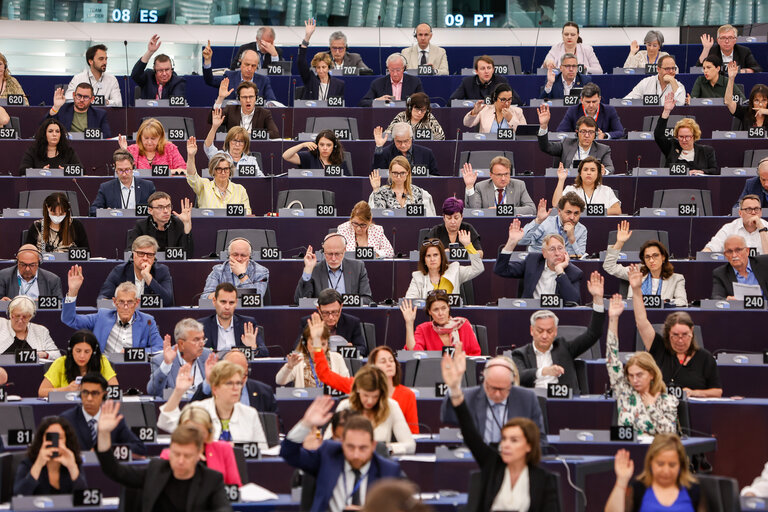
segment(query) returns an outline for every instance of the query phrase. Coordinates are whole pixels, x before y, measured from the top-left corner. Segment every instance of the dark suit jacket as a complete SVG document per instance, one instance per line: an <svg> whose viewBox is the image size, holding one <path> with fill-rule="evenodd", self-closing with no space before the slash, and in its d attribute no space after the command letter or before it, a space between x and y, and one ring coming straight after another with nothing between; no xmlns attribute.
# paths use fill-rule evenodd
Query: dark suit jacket
<svg viewBox="0 0 768 512"><path fill-rule="evenodd" d="M734 296L733 283L737 282L736 273L730 263L727 263L718 267L713 270L713 284L711 298L716 299L724 299L729 296ZM768 255L761 255L749 258L751 268L760 286L764 296L768 296Z"/></svg>
<svg viewBox="0 0 768 512"><path fill-rule="evenodd" d="M204 327L205 336L207 339L205 346L213 351L217 351L218 341L218 326L216 320L216 314L197 319ZM256 319L252 317L234 314L232 320L234 323L234 336L237 348L243 348L246 346L241 342L241 337L244 332L244 324L250 322L255 327L259 327ZM256 354L257 357L268 357L269 353L266 347L262 329L260 328L257 334L257 340L258 350Z"/></svg>
<svg viewBox="0 0 768 512"><path fill-rule="evenodd" d="M533 298L534 292L544 270L546 262L541 253L529 253L523 261L510 261L511 254L499 253L494 269L494 273L502 277L523 279L523 298ZM583 277L583 271L571 263L565 268L564 273L556 277L556 294L563 298L564 303L570 302L581 303L580 283Z"/></svg>
<svg viewBox="0 0 768 512"><path fill-rule="evenodd" d="M619 118L617 111L613 106L601 103L599 109L598 116L596 121L599 129L608 134L611 139L619 139L625 137L624 128ZM575 132L578 119L585 115L583 106L579 103L570 107L557 128L557 132Z"/></svg>
<svg viewBox="0 0 768 512"><path fill-rule="evenodd" d="M206 84L212 87L218 88L221 82L225 77L229 79L229 87L233 92L226 99L235 99L237 86L241 83L242 79L241 73L239 69L232 71L226 71L224 76L213 77L212 67L207 68L203 67L203 77ZM265 101L277 101L271 86L271 82L267 76L255 73L251 81L257 86L259 92L259 96L264 97Z"/></svg>
<svg viewBox="0 0 768 512"><path fill-rule="evenodd" d="M320 85L320 81L316 74L313 73L307 60L307 48L300 45L297 60L298 67L303 83L304 89L301 99L308 100L317 100L319 96ZM343 98L345 93L345 81L331 76L329 84L328 97L334 97L338 96Z"/></svg>
<svg viewBox="0 0 768 512"><path fill-rule="evenodd" d="M277 403L271 386L254 379L249 378L246 383L247 394L249 398L250 406L261 412L271 412L278 413ZM203 386L199 386L197 390L189 401L197 401L206 399L212 396L210 393L204 393Z"/></svg>
<svg viewBox="0 0 768 512"><path fill-rule="evenodd" d="M278 128L273 119L270 111L261 107L255 107L253 116L251 122L251 130L259 130L263 129L268 131L270 138L279 138L280 134ZM240 126L242 118L241 107L238 105L228 105L222 108L222 112L225 117L224 123L221 125L228 131L234 127ZM208 113L208 123L212 124L212 112Z"/></svg>
<svg viewBox="0 0 768 512"><path fill-rule="evenodd" d="M286 439L282 442L280 455L288 464L305 472L315 477L317 481L311 512L320 512L328 510L328 505L336 485L344 467L344 455L340 443L332 440L325 440L317 451L308 451L298 443ZM402 476L399 464L374 453L371 462L366 485L369 492L375 480L388 477L395 478Z"/></svg>
<svg viewBox="0 0 768 512"><path fill-rule="evenodd" d="M566 340L559 335L553 342L551 352L553 363L564 368L564 374L557 379L560 384L565 384L572 388L575 393L580 393L580 388L578 382L574 363L574 359L600 340L603 332L603 325L606 314L593 311L588 328L586 332L572 340ZM512 351L512 356L520 372L521 386L531 387L535 385L537 362L532 342Z"/></svg>
<svg viewBox="0 0 768 512"><path fill-rule="evenodd" d="M344 338L358 348L360 354L364 357L368 355L368 351L367 346L363 332L361 320L358 317L342 312L336 326L336 334ZM306 326L309 316L303 316L300 323L302 332ZM301 338L301 332L297 340L297 346Z"/></svg>
<svg viewBox="0 0 768 512"><path fill-rule="evenodd" d="M763 71L761 67L749 48L740 44L735 44L733 52L734 61L738 64L740 68L748 68L753 69L755 73ZM710 50L709 56L715 55L720 59L722 55L719 45L716 42ZM727 66L721 66L721 74L727 75ZM696 66L702 66L701 62L697 61Z"/></svg>
<svg viewBox="0 0 768 512"><path fill-rule="evenodd" d="M240 63L243 52L247 50L252 50L259 53L258 43L254 40L253 42L247 43L240 46L230 65L230 70L238 70L240 66ZM272 58L271 54L264 54L261 60L260 67L265 68L272 62ZM278 54L278 60L282 60L283 52L281 48L276 46L275 49Z"/></svg>
<svg viewBox="0 0 768 512"><path fill-rule="evenodd" d="M151 458L148 465L131 465L118 463L114 457L111 449L104 452L96 452L103 472L111 479L128 488L141 490L141 510L146 511L154 510L161 493L163 493L172 473L169 461L158 458ZM201 460L197 465L189 490L187 501L187 512L193 512L202 510L220 512L231 512L232 508L227 498L224 486L223 476L220 472L207 468Z"/></svg>
<svg viewBox="0 0 768 512"><path fill-rule="evenodd" d="M545 432L542 412L539 405L538 399L533 391L516 386L512 386L507 402L507 420L518 416L528 418L535 422L541 432ZM467 406L475 426L480 432L484 432L487 412L488 400L482 385L463 389L465 398L464 402ZM446 396L441 406L441 413L440 417L441 423L456 426L460 424L450 401L450 397Z"/></svg>
<svg viewBox="0 0 768 512"><path fill-rule="evenodd" d="M56 274L38 267L38 281L39 295L46 296L53 296L62 297L62 288L60 279ZM18 264L14 266L0 270L0 297L8 297L12 299L18 295L20 290L17 277L18 269Z"/></svg>
<svg viewBox="0 0 768 512"><path fill-rule="evenodd" d="M150 271L153 278L148 287L145 283L145 292L159 295L163 302L163 307L172 307L174 304L174 299L172 279L169 269L165 264L155 262ZM135 282L135 274L132 259L124 263L117 265L110 273L101 288L98 297L99 299L106 298L113 298L117 286L126 281Z"/></svg>
<svg viewBox="0 0 768 512"><path fill-rule="evenodd" d="M90 216L96 216L96 209L105 208L114 208L119 209L123 207L122 201L121 182L116 178L100 184L97 196L91 205L89 210ZM134 186L136 198L136 204L146 204L150 195L156 191L154 183L148 180L134 176Z"/></svg>
<svg viewBox="0 0 768 512"><path fill-rule="evenodd" d="M679 160L679 156L682 149L677 139L665 136L665 131L669 120L661 117L660 116L654 131L654 138L666 160L666 165L681 162L688 164L690 169L698 169L709 175L720 175L720 170L716 162L715 152L713 147L695 142L694 145L694 161L690 162Z"/></svg>
<svg viewBox="0 0 768 512"><path fill-rule="evenodd" d="M61 413L60 416L66 418L72 425L77 435L80 448L84 451L91 450L95 446L92 440L91 431L86 420L81 406L76 406ZM129 446L132 453L142 455L146 455L146 448L144 444L128 427L124 419L122 419L111 434L111 439L113 444L125 444Z"/></svg>
<svg viewBox="0 0 768 512"><path fill-rule="evenodd" d="M140 58L134 66L132 70L131 77L135 83L141 87L141 99L155 99L158 91L158 85L155 76L155 71L152 69L146 69L147 63L142 62ZM185 78L178 75L174 71L170 80L163 88L161 99L168 99L173 96L177 96L186 97L186 83Z"/></svg>
<svg viewBox="0 0 768 512"><path fill-rule="evenodd" d="M366 70L371 73L370 69L363 61L360 54L358 53L351 52L347 50L344 55L343 62L344 67L355 67L362 71L362 70ZM332 67L333 70L333 64Z"/></svg>
<svg viewBox="0 0 768 512"><path fill-rule="evenodd" d="M768 192L761 185L759 177L753 177L746 180L744 188L739 197L739 200L747 195L753 194L758 196L761 200L761 206L764 208L768 208ZM734 207L739 207L739 202L737 201Z"/></svg>
<svg viewBox="0 0 768 512"><path fill-rule="evenodd" d="M440 175L436 159L431 149L414 144L412 144L411 155L412 155L411 162L412 167L422 165L428 168L431 175ZM380 169L387 169L392 159L402 154L398 148L392 143L382 147L382 151L378 153L374 151L373 164L373 168Z"/></svg>
<svg viewBox="0 0 768 512"><path fill-rule="evenodd" d="M371 107L373 100L382 96L392 94L392 85L389 75L385 75L373 81L365 95L360 101L358 106L363 107ZM401 94L401 100L405 101L412 94L418 92L424 92L421 81L417 76L413 76L408 74L404 74L402 81L403 82Z"/></svg>
<svg viewBox="0 0 768 512"><path fill-rule="evenodd" d="M163 251L168 247L183 247L187 253L187 258L192 258L194 247L192 232L188 233L184 233L184 229L183 222L176 217L172 215L170 221L170 225L166 227L166 244L161 244L157 236L159 232L149 217L143 219L137 220L133 228L129 231L127 244L129 249L133 242L138 236L145 235L151 236L157 240L160 246L160 250Z"/></svg>
<svg viewBox="0 0 768 512"><path fill-rule="evenodd" d="M106 111L102 108L90 106L87 112L87 127L92 129L97 128L101 130L103 139L112 137L111 130L108 121ZM55 115L51 116L48 110L45 119L52 117L58 119L67 130L71 132L71 127L74 115L74 103L65 103Z"/></svg>
<svg viewBox="0 0 768 512"><path fill-rule="evenodd" d="M539 147L542 151L555 157L553 161L553 167L558 167L561 161L565 167L570 167L574 157L577 152L578 142L578 138L566 138L562 142L550 141L547 134L538 136ZM594 142L590 148L589 155L599 159L602 163L609 171L613 171L614 167L611 156L611 149L608 145L596 142Z"/></svg>
<svg viewBox="0 0 768 512"><path fill-rule="evenodd" d="M540 99L563 99L565 95L564 87L560 75L556 75L550 94L545 92L545 86L541 87ZM586 84L592 82L592 78L588 75L584 75L578 72L575 78L573 87L582 87Z"/></svg>
<svg viewBox="0 0 768 512"><path fill-rule="evenodd" d="M494 73L488 83L482 84L478 76L476 75L464 77L460 85L451 95L450 99L471 99L478 100L490 97L491 93L496 86L503 83L509 85L507 78L503 75L499 75ZM519 95L513 90L512 104L522 105L523 102Z"/></svg>
<svg viewBox="0 0 768 512"><path fill-rule="evenodd" d="M359 294L363 303L368 305L372 300L372 296L368 277L364 262L351 259L344 259L342 266L346 293L353 294ZM309 281L304 281L300 275L293 302L298 303L299 298L316 298L321 291L329 287L328 268L325 261L320 261L314 268Z"/></svg>

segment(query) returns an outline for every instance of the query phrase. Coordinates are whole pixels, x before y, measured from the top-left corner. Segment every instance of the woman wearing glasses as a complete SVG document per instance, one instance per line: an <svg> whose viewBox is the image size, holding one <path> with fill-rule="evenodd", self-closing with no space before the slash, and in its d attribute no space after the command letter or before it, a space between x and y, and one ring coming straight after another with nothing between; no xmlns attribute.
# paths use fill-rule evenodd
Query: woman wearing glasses
<svg viewBox="0 0 768 512"><path fill-rule="evenodd" d="M430 99L428 95L422 92L412 94L407 100L406 105L406 110L397 114L392 121L386 130L386 133L391 133L395 124L402 122L410 124L414 134L418 130L429 130L431 135L431 140L445 140L445 135L441 126L431 111Z"/></svg>
<svg viewBox="0 0 768 512"><path fill-rule="evenodd" d="M293 383L294 387L300 388L309 387L322 387L323 382L318 376L313 359L310 354L310 346L317 347L324 353L332 371L344 377L349 377L349 371L340 353L329 350L330 331L322 321L310 321L303 331L301 339L296 349L286 357L286 362L276 375L276 383L281 386ZM313 315L312 320L316 320Z"/></svg>
<svg viewBox="0 0 768 512"><path fill-rule="evenodd" d="M392 246L386 237L383 227L373 222L371 209L369 205L366 201L359 201L353 208L350 215L350 220L339 225L336 232L344 237L346 241L346 251L354 254L357 247L373 247L375 254L377 258L390 258L394 256L394 251Z"/></svg>
<svg viewBox="0 0 768 512"><path fill-rule="evenodd" d="M451 317L450 304L448 294L443 290L434 290L428 294L424 311L430 321L422 323L414 329L417 308L413 305L411 300L401 300L400 308L406 325L406 341L405 350L441 350L445 346L454 346L461 347L467 355L476 356L481 355L480 347L470 322L464 317Z"/></svg>
<svg viewBox="0 0 768 512"><path fill-rule="evenodd" d="M257 158L249 154L250 148L250 135L246 129L240 126L231 127L226 136L222 150L218 150L214 145L215 134L226 119L220 107L215 107L212 113L212 125L205 139L203 149L209 161L216 155L221 154L225 154L229 156L239 169L241 165L253 165L256 170L256 176L262 177L265 175L260 168Z"/></svg>
<svg viewBox="0 0 768 512"><path fill-rule="evenodd" d="M36 350L39 359L54 359L60 357L60 352L50 334L49 329L42 325L30 322L36 312L36 302L24 295L18 295L8 304L7 311L8 319L0 319L0 354L13 355L19 349ZM19 262L19 266L27 264Z"/></svg>
<svg viewBox="0 0 768 512"><path fill-rule="evenodd" d="M34 143L27 149L19 167L20 175L24 176L28 168L38 169L63 168L70 164L81 165L80 159L69 143L66 129L57 119L48 118L41 124L36 133Z"/></svg>
<svg viewBox="0 0 768 512"><path fill-rule="evenodd" d="M245 188L241 185L231 182L231 178L234 172L234 163L227 154L221 153L214 155L209 161L209 174L214 178L208 179L200 177L197 172L195 161L197 150L196 140L191 136L187 143L187 182L193 190L197 196L198 208L208 209L226 208L228 204L240 204L244 205L246 215L251 215L251 209L249 199Z"/></svg>
<svg viewBox="0 0 768 512"><path fill-rule="evenodd" d="M487 105L484 100L478 100L471 111L467 113L463 119L463 124L467 127L474 127L479 125L479 133L497 133L499 129L516 129L519 124L527 124L522 109L511 104L513 100L513 90L508 84L499 84L492 90L490 98L492 103Z"/></svg>
<svg viewBox="0 0 768 512"><path fill-rule="evenodd" d="M368 202L371 208L382 209L399 209L404 208L409 204L424 204L424 216L436 216L434 203L431 194L424 189L412 184L411 165L405 157L399 155L392 159L389 165L388 183L382 187L380 175L376 168L370 175L369 179L373 190L369 197Z"/></svg>
<svg viewBox="0 0 768 512"><path fill-rule="evenodd" d="M633 307L637 330L647 351L651 354L661 370L665 384L682 387L688 397L721 397L723 392L715 359L710 352L699 346L695 339L694 324L689 314L685 312L676 312L667 316L663 326L663 334L658 334L648 319L643 299L643 275L636 265L631 265L628 277L633 296Z"/></svg>
<svg viewBox="0 0 768 512"><path fill-rule="evenodd" d="M621 203L610 186L602 184L602 163L596 158L588 155L579 163L577 176L573 185L564 186L568 173L561 161L558 170L558 182L552 198L552 204L558 204L561 197L569 192L573 192L584 199L586 205L595 204L602 204L605 215L621 215Z"/></svg>
<svg viewBox="0 0 768 512"><path fill-rule="evenodd" d="M484 271L481 254L473 247L470 232L460 230L458 234L459 243L467 250L470 266L462 265L457 261L449 263L445 248L440 240L432 238L424 241L420 249L418 269L412 273L412 279L404 298L415 299L426 299L429 293L437 289L443 290L450 294L459 293L462 284L475 278Z"/></svg>
<svg viewBox="0 0 768 512"><path fill-rule="evenodd" d="M670 92L665 96L663 111L656 125L654 132L654 138L658 146L665 157L667 166L682 163L687 165L689 175L720 175L720 169L717 164L714 148L697 142L701 137L701 129L694 119L684 118L676 123L671 137L667 136L665 132L670 114L675 106L674 94Z"/></svg>
<svg viewBox="0 0 768 512"><path fill-rule="evenodd" d="M168 165L171 174L183 175L186 168L184 160L175 144L167 140L164 127L157 119L149 118L142 122L136 134L136 143L129 146L125 136L119 136L118 141L121 148L130 152L134 159L137 169L151 169L153 165Z"/></svg>

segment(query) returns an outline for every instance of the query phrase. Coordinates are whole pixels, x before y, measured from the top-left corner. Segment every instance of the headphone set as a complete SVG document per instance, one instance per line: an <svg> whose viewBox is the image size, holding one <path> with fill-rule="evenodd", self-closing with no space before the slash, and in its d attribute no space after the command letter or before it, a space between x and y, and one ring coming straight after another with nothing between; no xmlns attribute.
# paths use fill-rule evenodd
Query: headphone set
<svg viewBox="0 0 768 512"><path fill-rule="evenodd" d="M412 115L412 111L414 107L413 102L411 96L409 96L406 100L406 109L407 117L410 119ZM426 108L425 116L429 114L431 111L431 106L428 101Z"/></svg>
<svg viewBox="0 0 768 512"><path fill-rule="evenodd" d="M20 253L25 252L35 252L38 256L38 263L41 264L43 263L43 256L41 251L36 248L35 249L27 248L22 248L17 251L17 252L15 256L18 262L18 257Z"/></svg>
<svg viewBox="0 0 768 512"><path fill-rule="evenodd" d="M496 356L488 361L484 368L482 373L484 377L489 369L496 367L501 367L505 368L511 372L513 384L516 380L517 374L517 370L515 364L509 357L505 356Z"/></svg>
<svg viewBox="0 0 768 512"><path fill-rule="evenodd" d="M346 247L347 243L346 239L342 234L335 232L334 233L330 233L325 236L321 245L331 238L336 236L341 237Z"/></svg>
<svg viewBox="0 0 768 512"><path fill-rule="evenodd" d="M27 301L31 304L33 313L32 314L33 318L36 312L36 304L32 299L27 296L23 295L19 295L12 300L8 305L6 312L7 316L10 320L11 312L20 302Z"/></svg>
<svg viewBox="0 0 768 512"><path fill-rule="evenodd" d="M425 22L421 22L415 27L414 28L413 37L415 38L417 35L417 27L422 24L424 24L428 26L431 32L433 31L432 27L429 23Z"/></svg>
<svg viewBox="0 0 768 512"><path fill-rule="evenodd" d="M321 138L327 138L332 141L333 145L333 150L331 151L335 151L337 150L339 146L338 139L335 135L335 133L332 139L324 135L320 136L322 132L317 135L315 140L315 144L319 144L320 137ZM332 133L334 132L331 130L326 130ZM319 155L319 151L318 149L318 153Z"/></svg>
<svg viewBox="0 0 768 512"><path fill-rule="evenodd" d="M227 251L231 253L231 246L234 242L239 241L243 241L247 243L252 254L253 250L253 247L250 241L247 239L243 237L236 237L231 239L227 245Z"/></svg>

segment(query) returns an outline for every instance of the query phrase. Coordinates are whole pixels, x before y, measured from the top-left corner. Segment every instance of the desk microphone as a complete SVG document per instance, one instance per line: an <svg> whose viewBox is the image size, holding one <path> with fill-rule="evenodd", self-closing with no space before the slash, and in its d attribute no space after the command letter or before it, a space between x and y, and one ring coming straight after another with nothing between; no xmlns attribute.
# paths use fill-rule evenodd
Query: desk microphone
<svg viewBox="0 0 768 512"><path fill-rule="evenodd" d="M84 191L79 184L76 178L72 178L72 181L83 196L88 204L88 210L90 216L90 212L91 202L88 198Z"/></svg>
<svg viewBox="0 0 768 512"><path fill-rule="evenodd" d="M637 208L636 202L639 183L641 155L639 153L637 156L637 163L636 170L637 174L635 178L633 198L633 208L632 206L633 215L637 215L639 211Z"/></svg>
<svg viewBox="0 0 768 512"><path fill-rule="evenodd" d="M385 75L383 68L382 59L381 31L381 15L378 15L377 21L378 43L378 47L379 53L378 57L379 63L379 70L380 74Z"/></svg>
<svg viewBox="0 0 768 512"><path fill-rule="evenodd" d="M456 134L456 140L454 154L453 168L457 168L458 163L457 159L458 155L458 149L460 137L460 129L457 129ZM460 169L457 171L459 176L463 176Z"/></svg>
<svg viewBox="0 0 768 512"><path fill-rule="evenodd" d="M695 259L692 255L692 235L694 215L690 215L689 227L688 250L688 259ZM691 203L696 204L696 196L691 194ZM697 216L699 213L697 207Z"/></svg>
<svg viewBox="0 0 768 512"><path fill-rule="evenodd" d="M540 31L541 30L542 22L543 21L539 20L537 29L536 36L532 58L531 70L530 74L535 74L535 59L536 51L538 43Z"/></svg>
<svg viewBox="0 0 768 512"><path fill-rule="evenodd" d="M282 133L281 140L281 164L280 173L284 172L285 159L282 158L282 154L284 153L284 144L286 136L285 129L285 112L281 112L281 129ZM296 109L291 109L294 110ZM296 114L291 114L294 115Z"/></svg>
<svg viewBox="0 0 768 512"><path fill-rule="evenodd" d="M230 63L235 62L234 63L236 64L234 68L235 69L239 67L241 54L240 56L239 52L237 56L238 57L236 62L234 58L235 53L240 48L236 45L238 37L239 31L242 21L238 21L235 36L233 43L233 46L230 58ZM261 62L259 62L259 66L261 66ZM233 69L230 64L230 69Z"/></svg>
<svg viewBox="0 0 768 512"><path fill-rule="evenodd" d="M123 107L125 108L125 131L124 133L128 134L128 120L129 90L128 92L129 83L128 79L130 71L129 70L129 66L128 51L127 47L128 43L127 40L124 40L125 59L126 67L126 74L124 75L124 79L125 99Z"/></svg>

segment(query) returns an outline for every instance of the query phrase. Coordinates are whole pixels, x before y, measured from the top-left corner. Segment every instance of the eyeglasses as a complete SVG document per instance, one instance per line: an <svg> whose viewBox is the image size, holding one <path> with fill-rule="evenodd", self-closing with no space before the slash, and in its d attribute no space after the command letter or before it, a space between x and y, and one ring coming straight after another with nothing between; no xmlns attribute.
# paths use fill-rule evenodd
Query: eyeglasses
<svg viewBox="0 0 768 512"><path fill-rule="evenodd" d="M330 49L331 51L336 52L341 52L346 50L346 47L337 47L331 46Z"/></svg>
<svg viewBox="0 0 768 512"><path fill-rule="evenodd" d="M116 306L120 308L124 308L126 309L135 306L137 302L137 300L133 300L129 301L120 300L115 302Z"/></svg>
<svg viewBox="0 0 768 512"><path fill-rule="evenodd" d="M747 247L740 247L742 248L737 248L725 250L723 252L724 255L728 256L745 251Z"/></svg>
<svg viewBox="0 0 768 512"><path fill-rule="evenodd" d="M670 338L679 339L687 339L692 338L692 334L690 332L680 333L671 333L670 331L669 336Z"/></svg>
<svg viewBox="0 0 768 512"><path fill-rule="evenodd" d="M511 97L507 98L497 98L497 101L504 103L511 103L512 99Z"/></svg>
<svg viewBox="0 0 768 512"><path fill-rule="evenodd" d="M402 68L388 68L389 72L392 73L399 73L404 71L404 69Z"/></svg>
<svg viewBox="0 0 768 512"><path fill-rule="evenodd" d="M676 137L680 140L688 140L693 139L693 136L691 135L679 135Z"/></svg>
<svg viewBox="0 0 768 512"><path fill-rule="evenodd" d="M230 141L231 146L232 145L236 144L240 144L244 145L246 141L238 139L234 139Z"/></svg>
<svg viewBox="0 0 768 512"><path fill-rule="evenodd" d="M85 390L81 390L80 392L80 396L83 397L91 397L95 398L101 395L105 392L98 390L91 390L93 391Z"/></svg>
<svg viewBox="0 0 768 512"><path fill-rule="evenodd" d="M341 313L341 309L337 309L339 310L325 310L327 311L320 310L319 312L321 316L325 318L339 316Z"/></svg>
<svg viewBox="0 0 768 512"><path fill-rule="evenodd" d="M661 69L668 73L676 71L676 67L660 67L657 69Z"/></svg>
<svg viewBox="0 0 768 512"><path fill-rule="evenodd" d="M597 131L591 130L580 130L577 132L581 135L588 136L595 136L596 132Z"/></svg>
<svg viewBox="0 0 768 512"><path fill-rule="evenodd" d="M240 97L239 97L241 101L251 101L256 99L256 96L254 95L244 95L246 96L240 95Z"/></svg>
<svg viewBox="0 0 768 512"><path fill-rule="evenodd" d="M448 294L446 290L442 289L436 289L429 292L428 292L427 296L429 297L434 296L436 297L441 296L446 296L446 298Z"/></svg>
<svg viewBox="0 0 768 512"><path fill-rule="evenodd" d="M154 210L155 209L162 211L166 211L171 210L172 206L170 203L168 204L164 204L160 205L160 204L153 206L149 206L149 208Z"/></svg>
<svg viewBox="0 0 768 512"><path fill-rule="evenodd" d="M548 247L547 246L546 251L552 254L555 254L561 252L565 252L565 247L563 246L551 246L553 247Z"/></svg>
<svg viewBox="0 0 768 512"><path fill-rule="evenodd" d="M145 258L151 259L155 258L156 253L154 252L149 252L141 251L135 250L137 251L133 251L136 257Z"/></svg>
<svg viewBox="0 0 768 512"><path fill-rule="evenodd" d="M75 99L82 100L88 100L92 98L90 97L92 96L88 95L75 94Z"/></svg>
<svg viewBox="0 0 768 512"><path fill-rule="evenodd" d="M422 113L426 113L427 109L426 107L415 107L411 110L413 111Z"/></svg>
<svg viewBox="0 0 768 512"><path fill-rule="evenodd" d="M187 339L181 340L186 343L196 345L201 345L206 343L208 339L206 338L196 338L194 339Z"/></svg>
<svg viewBox="0 0 768 512"><path fill-rule="evenodd" d="M651 254L645 254L644 257L645 260L653 260L661 258L663 256L659 253L655 253Z"/></svg>
<svg viewBox="0 0 768 512"><path fill-rule="evenodd" d="M116 172L119 174L124 175L131 174L133 173L133 169L116 169Z"/></svg>
<svg viewBox="0 0 768 512"><path fill-rule="evenodd" d="M221 384L219 385L226 387L234 389L237 388L242 388L243 386L243 382L239 380L237 381L228 381Z"/></svg>
<svg viewBox="0 0 768 512"><path fill-rule="evenodd" d="M405 171L393 171L389 173L390 176L401 177L403 177L407 175L409 173Z"/></svg>
<svg viewBox="0 0 768 512"><path fill-rule="evenodd" d="M356 228L361 229L367 228L369 224L365 223L351 222L351 225Z"/></svg>
<svg viewBox="0 0 768 512"><path fill-rule="evenodd" d="M338 258L343 256L344 254L344 252L328 252L324 251L324 255L327 257L333 257Z"/></svg>
<svg viewBox="0 0 768 512"><path fill-rule="evenodd" d="M736 40L737 38L733 36L718 36L717 40L718 39L720 40L729 41Z"/></svg>
<svg viewBox="0 0 768 512"><path fill-rule="evenodd" d="M750 214L756 214L760 212L762 208L760 207L744 207L740 209L740 210Z"/></svg>
<svg viewBox="0 0 768 512"><path fill-rule="evenodd" d="M18 266L21 268L31 269L39 266L39 262L28 263L18 262Z"/></svg>
<svg viewBox="0 0 768 512"><path fill-rule="evenodd" d="M422 242L422 246L439 246L441 242L437 239L427 239Z"/></svg>
<svg viewBox="0 0 768 512"><path fill-rule="evenodd" d="M230 167L228 166L226 167L217 167L213 170L217 173L222 174L228 174L230 171Z"/></svg>

